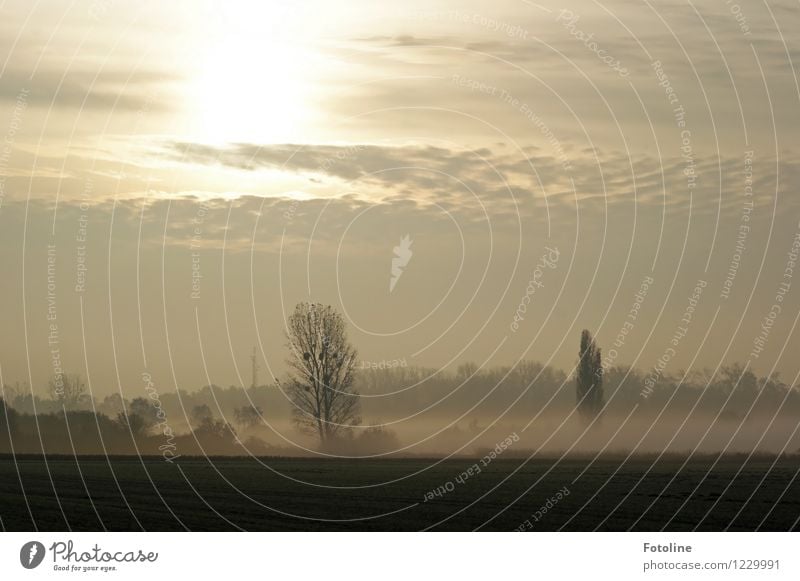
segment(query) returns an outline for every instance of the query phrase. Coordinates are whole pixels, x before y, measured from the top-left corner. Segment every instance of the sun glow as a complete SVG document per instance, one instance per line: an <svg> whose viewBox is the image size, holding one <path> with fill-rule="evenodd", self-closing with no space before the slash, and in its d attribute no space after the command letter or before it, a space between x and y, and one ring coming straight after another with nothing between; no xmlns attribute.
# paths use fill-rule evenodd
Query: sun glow
<svg viewBox="0 0 800 581"><path fill-rule="evenodd" d="M231 12L227 15L229 19L243 18L247 14L251 20L236 23L237 35L229 34L207 41L195 63L195 72L189 84L187 95L188 130L197 139L207 142L226 142L243 141L270 143L295 141L304 134L311 117L311 99L312 85L310 77L315 58L310 49L291 35L285 21L272 14L264 14L255 19L249 11Z"/></svg>

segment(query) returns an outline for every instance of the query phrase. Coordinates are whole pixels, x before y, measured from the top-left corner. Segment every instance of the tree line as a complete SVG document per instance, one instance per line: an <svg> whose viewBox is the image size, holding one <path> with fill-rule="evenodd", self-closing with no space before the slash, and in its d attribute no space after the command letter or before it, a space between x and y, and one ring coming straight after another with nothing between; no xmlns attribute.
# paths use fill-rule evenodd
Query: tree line
<svg viewBox="0 0 800 581"><path fill-rule="evenodd" d="M151 453L179 443L184 454L270 454L277 450L266 442L271 424L289 417L297 428L317 441L320 448L336 451L345 442L349 448L367 453L389 451L399 443L392 431L378 427L357 430L364 417L402 418L426 410L422 417L437 422L470 413L473 420L503 416L522 420L543 409L552 414L574 414L585 423L598 426L602 418L628 412L632 405L639 405L643 414L660 412L667 406L678 413L689 410L721 419L740 420L749 415L788 413L796 417L800 410L800 391L774 376L762 379L738 365L724 367L714 375L709 371L663 375L653 391L642 397L642 372L624 367L603 368L601 350L588 330L582 331L573 375L534 362L522 361L513 366L481 368L467 362L452 372L411 366L382 369L357 369L357 351L348 338L345 320L333 307L314 303L299 303L287 321L288 376L272 385L247 388L207 386L196 392L163 393L157 400L144 396L129 401L117 392L98 402L89 395L79 375L64 375L50 382L46 399L32 394L28 388L4 386L0 404L0 452L39 453ZM361 394L378 395L385 393L391 396L363 398Z"/></svg>

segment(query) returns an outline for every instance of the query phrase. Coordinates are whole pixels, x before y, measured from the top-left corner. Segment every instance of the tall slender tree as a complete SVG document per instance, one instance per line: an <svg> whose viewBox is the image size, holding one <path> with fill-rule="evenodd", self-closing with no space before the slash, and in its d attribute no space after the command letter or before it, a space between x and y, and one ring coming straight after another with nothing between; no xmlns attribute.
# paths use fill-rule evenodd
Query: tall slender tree
<svg viewBox="0 0 800 581"><path fill-rule="evenodd" d="M603 407L604 398L603 389L603 372L601 350L596 344L589 330L583 330L581 334L578 366L576 378L576 385L577 407L580 414L585 420L592 420L599 415Z"/></svg>
<svg viewBox="0 0 800 581"><path fill-rule="evenodd" d="M290 352L288 363L292 371L288 391L294 406L293 413L295 423L304 431L317 435L323 447L352 426L360 423L359 411L360 407L359 393L353 389L353 384L357 352L347 338L345 320L333 307L319 304L299 303L288 320L287 330Z"/></svg>

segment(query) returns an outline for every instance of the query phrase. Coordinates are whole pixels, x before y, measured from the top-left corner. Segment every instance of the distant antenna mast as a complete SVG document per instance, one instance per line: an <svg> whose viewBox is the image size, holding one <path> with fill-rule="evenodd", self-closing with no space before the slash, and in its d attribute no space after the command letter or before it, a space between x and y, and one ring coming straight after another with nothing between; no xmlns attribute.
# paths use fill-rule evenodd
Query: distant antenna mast
<svg viewBox="0 0 800 581"><path fill-rule="evenodd" d="M257 387L257 377L258 367L256 353L256 347L253 348L253 353L251 357L252 369L252 382L251 387L253 388Z"/></svg>

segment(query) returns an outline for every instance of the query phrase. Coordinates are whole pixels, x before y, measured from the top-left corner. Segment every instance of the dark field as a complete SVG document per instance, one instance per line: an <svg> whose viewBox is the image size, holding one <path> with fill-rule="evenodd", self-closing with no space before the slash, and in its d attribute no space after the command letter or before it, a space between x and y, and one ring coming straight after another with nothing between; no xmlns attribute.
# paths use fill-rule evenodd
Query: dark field
<svg viewBox="0 0 800 581"><path fill-rule="evenodd" d="M471 459L442 461L415 459L367 460L335 460L267 458L261 460L233 458L182 458L173 465L160 458L115 457L49 458L0 456L0 517L4 530L421 530L515 530L528 520L530 530L786 530L798 528L800 513L800 484L797 478L800 461L796 457L779 459L732 457L719 460L712 470L713 458L694 459L679 471L684 460L640 458L623 463L622 457L591 462L587 459L553 460L498 459L471 476L455 480L477 462ZM565 486L569 492L536 519L534 515ZM450 490L425 502L426 493L443 486Z"/></svg>

